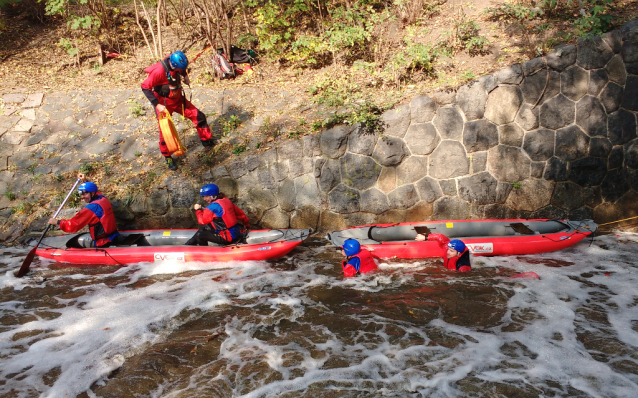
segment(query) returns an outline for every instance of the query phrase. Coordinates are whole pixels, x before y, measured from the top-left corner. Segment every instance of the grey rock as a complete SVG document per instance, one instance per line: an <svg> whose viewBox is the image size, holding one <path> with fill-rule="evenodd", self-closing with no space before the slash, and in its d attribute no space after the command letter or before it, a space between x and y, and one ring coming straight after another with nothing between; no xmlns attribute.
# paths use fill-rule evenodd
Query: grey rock
<svg viewBox="0 0 638 398"><path fill-rule="evenodd" d="M498 140L500 144L505 145L516 147L520 147L522 144L524 136L524 131L518 125L514 123L498 126Z"/></svg>
<svg viewBox="0 0 638 398"><path fill-rule="evenodd" d="M352 213L360 211L360 195L358 191L341 184L340 184L331 191L328 196L329 209L337 213Z"/></svg>
<svg viewBox="0 0 638 398"><path fill-rule="evenodd" d="M32 127L33 127L34 121L27 118L21 118L18 122L12 129L16 132L26 132L26 133L30 132Z"/></svg>
<svg viewBox="0 0 638 398"><path fill-rule="evenodd" d="M277 162L277 148L271 148L269 149L264 151L259 154L260 158L267 164L269 165L273 164ZM316 136L317 140L320 139L318 138L320 137Z"/></svg>
<svg viewBox="0 0 638 398"><path fill-rule="evenodd" d="M410 103L411 111L411 119L412 123L422 123L431 122L435 115L437 110L438 106L430 97L424 95L420 95L413 98Z"/></svg>
<svg viewBox="0 0 638 398"><path fill-rule="evenodd" d="M372 187L376 183L381 171L381 167L371 158L372 157L348 153L340 159L341 177L341 182L347 186L361 190Z"/></svg>
<svg viewBox="0 0 638 398"><path fill-rule="evenodd" d="M384 192L387 193L391 191L396 188L396 167L383 167L377 183L377 187Z"/></svg>
<svg viewBox="0 0 638 398"><path fill-rule="evenodd" d="M138 194L133 201L129 206L132 212L137 216L142 216L148 213L149 209L148 198L143 194Z"/></svg>
<svg viewBox="0 0 638 398"><path fill-rule="evenodd" d="M589 156L595 157L608 158L612 150L613 145L609 139L605 137L591 137L589 145Z"/></svg>
<svg viewBox="0 0 638 398"><path fill-rule="evenodd" d="M429 175L438 179L443 179L452 178L465 175L469 173L469 159L462 144L456 141L446 140L441 142L429 158Z"/></svg>
<svg viewBox="0 0 638 398"><path fill-rule="evenodd" d="M463 118L459 111L454 107L450 106L446 106L438 109L435 117L433 123L443 139L449 139L462 140Z"/></svg>
<svg viewBox="0 0 638 398"><path fill-rule="evenodd" d="M319 178L321 175L321 173L323 166L327 160L323 158L319 158L315 160L314 167L314 176L315 178Z"/></svg>
<svg viewBox="0 0 638 398"><path fill-rule="evenodd" d="M378 137L376 134L368 132L361 128L357 128L350 134L348 142L348 150L353 153L369 156L373 153Z"/></svg>
<svg viewBox="0 0 638 398"><path fill-rule="evenodd" d="M616 83L620 85L624 85L626 81L627 75L624 63L620 55L615 55L605 67L609 80Z"/></svg>
<svg viewBox="0 0 638 398"><path fill-rule="evenodd" d="M624 158L626 166L634 169L638 169L638 141L634 141L626 146L624 154Z"/></svg>
<svg viewBox="0 0 638 398"><path fill-rule="evenodd" d="M565 128L561 129L556 132L556 140L555 155L566 161L572 161L587 156L589 147L589 138L576 124Z"/></svg>
<svg viewBox="0 0 638 398"><path fill-rule="evenodd" d="M148 201L149 208L150 212L154 215L163 215L168 211L169 207L169 195L167 190L163 189L155 189L149 194Z"/></svg>
<svg viewBox="0 0 638 398"><path fill-rule="evenodd" d="M617 168L622 166L624 161L624 146L614 146L611 151L608 160L608 169L612 169ZM634 168L638 168L638 146L634 146L635 156L633 160L637 163L633 163ZM628 167L632 167L631 162L633 161L630 159L627 165ZM632 144L629 144L628 147L629 148Z"/></svg>
<svg viewBox="0 0 638 398"><path fill-rule="evenodd" d="M116 145L112 145L106 142L99 142L94 145L91 148L87 149L87 153L96 155L100 154L104 154L112 151L116 149L117 147Z"/></svg>
<svg viewBox="0 0 638 398"><path fill-rule="evenodd" d="M538 128L539 122L538 122L540 111L539 107L533 107L529 104L523 104L520 109L517 115L515 120L517 124L527 131L533 130Z"/></svg>
<svg viewBox="0 0 638 398"><path fill-rule="evenodd" d="M539 219L564 219L566 216L566 211L557 207L552 205L548 205L532 213L532 218Z"/></svg>
<svg viewBox="0 0 638 398"><path fill-rule="evenodd" d="M424 177L415 184L417 190L420 196L421 200L428 202L433 202L444 195L437 181L430 177Z"/></svg>
<svg viewBox="0 0 638 398"><path fill-rule="evenodd" d="M520 148L510 147L512 146L499 145L489 150L488 157L487 170L501 182L518 182L530 177L530 159L524 155Z"/></svg>
<svg viewBox="0 0 638 398"><path fill-rule="evenodd" d="M593 35L587 38L579 40L577 61L578 65L586 69L595 69L604 67L609 61L614 54L610 47L604 42L600 36Z"/></svg>
<svg viewBox="0 0 638 398"><path fill-rule="evenodd" d="M387 198L385 194L379 190L375 188L370 189L362 192L361 195L361 210L367 212L375 214L380 214L390 209Z"/></svg>
<svg viewBox="0 0 638 398"><path fill-rule="evenodd" d="M237 179L247 174L248 172L245 161L238 160L240 161L235 161L228 164L227 168L230 174L233 178Z"/></svg>
<svg viewBox="0 0 638 398"><path fill-rule="evenodd" d="M574 122L575 118L575 103L560 93L559 95L544 103L541 107L539 121L540 126L551 129L558 129L566 126Z"/></svg>
<svg viewBox="0 0 638 398"><path fill-rule="evenodd" d="M565 96L574 101L581 99L584 95L588 93L589 85L589 73L583 69L577 66L573 66L561 73L561 91Z"/></svg>
<svg viewBox="0 0 638 398"><path fill-rule="evenodd" d="M487 152L477 152L472 154L470 158L472 167L471 166L472 173L476 173L481 172L486 170L487 164Z"/></svg>
<svg viewBox="0 0 638 398"><path fill-rule="evenodd" d="M325 192L329 192L341 182L341 169L339 161L335 160L329 160L324 163L321 173L321 177L319 180L319 184L321 191Z"/></svg>
<svg viewBox="0 0 638 398"><path fill-rule="evenodd" d="M429 155L437 146L441 140L440 136L438 134L436 129L432 123L413 123L409 127L404 140L413 155Z"/></svg>
<svg viewBox="0 0 638 398"><path fill-rule="evenodd" d="M388 195L388 199L390 208L395 209L407 209L415 205L419 200L419 196L414 186L410 184L399 187L392 191Z"/></svg>
<svg viewBox="0 0 638 398"><path fill-rule="evenodd" d="M432 94L433 99L438 105L442 106L451 104L456 101L456 91L452 89L448 89L446 90L438 91Z"/></svg>
<svg viewBox="0 0 638 398"><path fill-rule="evenodd" d="M517 114L523 99L521 89L517 86L499 86L489 94L486 106L485 117L492 122L498 125L510 123L512 122Z"/></svg>
<svg viewBox="0 0 638 398"><path fill-rule="evenodd" d="M594 214L592 209L588 207L584 206L583 206L569 213L568 218L568 219L573 220L583 220L592 219L594 218Z"/></svg>
<svg viewBox="0 0 638 398"><path fill-rule="evenodd" d="M224 177L229 177L230 175L227 170L225 166L221 165L218 166L212 169L211 174L212 172L212 179L216 179Z"/></svg>
<svg viewBox="0 0 638 398"><path fill-rule="evenodd" d="M29 135L25 133L13 132L6 132L2 137L0 141L4 144L14 145L18 145L24 141Z"/></svg>
<svg viewBox="0 0 638 398"><path fill-rule="evenodd" d="M537 106L553 98L560 93L560 73L553 71L549 71L548 79L543 93L542 94L541 99L537 102Z"/></svg>
<svg viewBox="0 0 638 398"><path fill-rule="evenodd" d="M311 206L306 206L294 211L290 217L290 228L301 229L311 228L316 231L317 230L320 214L319 210Z"/></svg>
<svg viewBox="0 0 638 398"><path fill-rule="evenodd" d="M249 172L261 167L265 167L265 162L261 159L259 155L252 155L247 157L245 161L246 163L246 167Z"/></svg>
<svg viewBox="0 0 638 398"><path fill-rule="evenodd" d="M547 129L540 129L532 131L526 133L524 139L523 148L530 158L535 161L543 161L548 159L554 155L554 150L555 132Z"/></svg>
<svg viewBox="0 0 638 398"><path fill-rule="evenodd" d="M622 36L619 30L613 30L615 31L608 32L602 35L602 38L605 42L612 50L615 53L620 53L622 46Z"/></svg>
<svg viewBox="0 0 638 398"><path fill-rule="evenodd" d="M242 197L242 201L237 205L245 211L247 216L251 221L253 223L257 223L262 219L264 212L277 206L278 202L274 194L270 191L257 188L253 188L248 190L246 194Z"/></svg>
<svg viewBox="0 0 638 398"><path fill-rule="evenodd" d="M557 157L553 157L547 161L547 163L543 178L547 180L560 181L566 181L568 178L567 163Z"/></svg>
<svg viewBox="0 0 638 398"><path fill-rule="evenodd" d="M627 169L619 168L617 169L609 170L601 184L601 190L603 199L607 202L614 202L618 200L631 189L629 177Z"/></svg>
<svg viewBox="0 0 638 398"><path fill-rule="evenodd" d="M307 135L302 137L303 147L303 152L304 156L308 157L317 156L321 156L322 152L321 153L320 137L317 135Z"/></svg>
<svg viewBox="0 0 638 398"><path fill-rule="evenodd" d="M580 126L590 137L599 136L605 136L607 132L607 122L608 118L604 108L598 99L592 96L587 95L578 102L576 106L576 124Z"/></svg>
<svg viewBox="0 0 638 398"><path fill-rule="evenodd" d="M637 129L636 128L636 116L632 113L624 109L618 111L609 115L608 126L609 131L608 132L610 141L615 145L624 144L636 138Z"/></svg>
<svg viewBox="0 0 638 398"><path fill-rule="evenodd" d="M621 54L626 65L632 64L638 61L638 43L633 42L625 41L622 46L621 50Z"/></svg>
<svg viewBox="0 0 638 398"><path fill-rule="evenodd" d="M593 187L583 187L584 204L589 207L594 208L602 203L602 195L601 190L599 186Z"/></svg>
<svg viewBox="0 0 638 398"><path fill-rule="evenodd" d="M43 131L34 135L33 135L26 140L24 145L27 147L30 146L40 143L46 136L46 132Z"/></svg>
<svg viewBox="0 0 638 398"><path fill-rule="evenodd" d="M521 182L519 188L514 189L511 191L505 204L514 210L529 211L535 211L549 204L551 199L555 183L547 180L530 178Z"/></svg>
<svg viewBox="0 0 638 398"><path fill-rule="evenodd" d="M588 93L594 96L598 96L599 94L606 85L609 80L606 71L603 69L598 69L596 70L591 70L590 73Z"/></svg>
<svg viewBox="0 0 638 398"><path fill-rule="evenodd" d="M498 84L512 84L517 85L522 81L523 77L523 70L521 64L515 64L510 66L503 68L494 73L494 75Z"/></svg>
<svg viewBox="0 0 638 398"><path fill-rule="evenodd" d="M495 203L497 194L496 196L498 181L488 172L481 172L481 173L466 177L461 178L458 180L459 190L459 196L465 200L472 204L477 204L481 205Z"/></svg>
<svg viewBox="0 0 638 398"><path fill-rule="evenodd" d="M548 66L560 72L561 71L572 65L576 62L577 54L577 50L576 46L568 44L562 44L555 47L551 53L547 54L545 58Z"/></svg>
<svg viewBox="0 0 638 398"><path fill-rule="evenodd" d="M428 159L427 157L415 156L411 156L404 161L401 165L397 166L396 171L397 184L399 185L410 184L419 180L423 177L427 175Z"/></svg>
<svg viewBox="0 0 638 398"><path fill-rule="evenodd" d="M276 197L279 204L280 208L286 211L291 211L295 209L296 205L296 196L294 180L286 179L281 182L281 183L277 191Z"/></svg>
<svg viewBox="0 0 638 398"><path fill-rule="evenodd" d="M439 183L441 189L444 195L451 196L457 196L458 194L457 188L457 184L455 179L449 179L447 180L440 180Z"/></svg>
<svg viewBox="0 0 638 398"><path fill-rule="evenodd" d="M33 173L35 176L40 175L45 175L51 173L52 169L50 166L46 165L39 165L34 169Z"/></svg>
<svg viewBox="0 0 638 398"><path fill-rule="evenodd" d="M497 126L485 119L483 119L465 123L463 134L463 141L468 153L487 150L499 143L499 135Z"/></svg>
<svg viewBox="0 0 638 398"><path fill-rule="evenodd" d="M540 70L545 68L547 65L545 59L541 57L537 57L522 64L522 68L523 70L524 76L529 76L534 74Z"/></svg>
<svg viewBox="0 0 638 398"><path fill-rule="evenodd" d="M320 139L321 152L325 156L332 159L336 159L340 157L345 153L347 146L347 142L348 136L351 131L350 127L346 125L339 125L323 132Z"/></svg>
<svg viewBox="0 0 638 398"><path fill-rule="evenodd" d="M123 119L123 118L127 117L130 113L130 105L126 103L123 103L118 105L112 110L112 114L115 120Z"/></svg>
<svg viewBox="0 0 638 398"><path fill-rule="evenodd" d="M433 220L463 220L468 218L470 206L467 202L458 197L445 196L439 199L434 203L433 214Z"/></svg>
<svg viewBox="0 0 638 398"><path fill-rule="evenodd" d="M276 182L279 182L283 180L288 177L289 167L287 162L278 162L273 164L272 163L270 170L271 170L271 174Z"/></svg>
<svg viewBox="0 0 638 398"><path fill-rule="evenodd" d="M164 183L168 190L170 197L172 207L190 207L196 199L196 192L188 181L176 176L172 176L165 179Z"/></svg>
<svg viewBox="0 0 638 398"><path fill-rule="evenodd" d="M551 201L551 204L564 210L571 211L583 206L584 201L583 190L580 186L572 182L560 182L556 184Z"/></svg>
<svg viewBox="0 0 638 398"><path fill-rule="evenodd" d="M495 89L498 85L496 78L492 75L483 75L478 79L480 83L484 86L485 89L488 94Z"/></svg>
<svg viewBox="0 0 638 398"><path fill-rule="evenodd" d="M623 98L623 87L611 82L609 82L605 88L601 92L599 97L601 102L605 108L606 112L609 114L616 112L619 108Z"/></svg>
<svg viewBox="0 0 638 398"><path fill-rule="evenodd" d="M233 200L237 199L239 192L239 183L234 179L230 177L222 177L213 181L219 188L220 192L230 199Z"/></svg>
<svg viewBox="0 0 638 398"><path fill-rule="evenodd" d="M477 79L459 88L457 95L457 105L461 108L465 115L466 121L474 120L482 118L484 115L486 102L487 100L488 94L483 85Z"/></svg>
<svg viewBox="0 0 638 398"><path fill-rule="evenodd" d="M604 178L607 172L607 162L605 159L590 157L585 158L574 161L569 164L568 179L574 182L581 186L595 186L600 184Z"/></svg>
<svg viewBox="0 0 638 398"><path fill-rule="evenodd" d="M22 103L26 98L25 94L15 93L13 94L6 94L3 96L3 100L5 104L13 103L18 104Z"/></svg>
<svg viewBox="0 0 638 398"><path fill-rule="evenodd" d="M303 144L301 140L290 140L285 142L277 147L277 152L279 160L298 159L303 153ZM327 131L322 135L322 139L327 132Z"/></svg>
<svg viewBox="0 0 638 398"><path fill-rule="evenodd" d="M314 164L312 158L301 157L297 157L299 158L289 160L289 177L294 178L304 174L313 173L314 171Z"/></svg>
<svg viewBox="0 0 638 398"><path fill-rule="evenodd" d="M638 20L634 19L624 24L621 28L620 32L622 36L622 40L633 42L638 42Z"/></svg>
<svg viewBox="0 0 638 398"><path fill-rule="evenodd" d="M290 216L278 208L274 208L265 212L263 216L260 221L261 227L268 229L284 229L289 227L290 223Z"/></svg>
<svg viewBox="0 0 638 398"><path fill-rule="evenodd" d="M634 111L638 111L638 76L632 76L634 75L628 77L626 83L624 93L621 104L623 108Z"/></svg>
<svg viewBox="0 0 638 398"><path fill-rule="evenodd" d="M319 188L315 179L312 175L308 174L295 178L296 203L297 209L307 205L311 205L317 207L321 207L321 198Z"/></svg>
<svg viewBox="0 0 638 398"><path fill-rule="evenodd" d="M512 183L502 182L498 182L496 190L496 203L502 204L505 203L510 193L513 188L513 184Z"/></svg>
<svg viewBox="0 0 638 398"><path fill-rule="evenodd" d="M382 166L395 166L401 163L408 154L407 148L404 143L400 138L392 137L385 137L385 136L378 140L372 157Z"/></svg>
<svg viewBox="0 0 638 398"><path fill-rule="evenodd" d="M277 186L269 170L267 169L263 169L265 170L259 170L257 180L258 178L259 185L261 188L271 190L276 188Z"/></svg>
<svg viewBox="0 0 638 398"><path fill-rule="evenodd" d="M531 165L531 177L534 178L543 178L544 171L545 167L545 162L532 162Z"/></svg>
<svg viewBox="0 0 638 398"><path fill-rule="evenodd" d="M411 122L411 115L410 104L405 104L389 110L383 113L381 116L382 123L386 126L384 132L387 135L402 138L404 137Z"/></svg>

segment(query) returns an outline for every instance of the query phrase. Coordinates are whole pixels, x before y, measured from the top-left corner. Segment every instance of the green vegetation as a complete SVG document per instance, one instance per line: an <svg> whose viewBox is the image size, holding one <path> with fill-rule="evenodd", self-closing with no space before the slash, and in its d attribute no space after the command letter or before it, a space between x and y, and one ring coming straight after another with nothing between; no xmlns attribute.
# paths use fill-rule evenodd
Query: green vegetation
<svg viewBox="0 0 638 398"><path fill-rule="evenodd" d="M231 154L238 155L242 153L247 150L247 146L244 142L244 144L239 144L234 147Z"/></svg>
<svg viewBox="0 0 638 398"><path fill-rule="evenodd" d="M130 103L129 110L131 115L135 117L139 117L144 115L145 113L143 108L137 101L133 100L129 100L128 102Z"/></svg>
<svg viewBox="0 0 638 398"><path fill-rule="evenodd" d="M95 171L96 168L94 164L90 163L85 163L81 165L79 171L84 174L87 175L88 175Z"/></svg>
<svg viewBox="0 0 638 398"><path fill-rule="evenodd" d="M241 123L241 122L240 118L236 115L232 115L229 117L222 118L221 122L222 128L222 135L223 137L227 137L234 132Z"/></svg>
<svg viewBox="0 0 638 398"><path fill-rule="evenodd" d="M16 198L16 194L10 191L6 191L4 195L11 201L15 200Z"/></svg>
<svg viewBox="0 0 638 398"><path fill-rule="evenodd" d="M516 189L520 189L522 185L520 182L516 182L512 184L513 188Z"/></svg>
<svg viewBox="0 0 638 398"><path fill-rule="evenodd" d="M12 213L19 214L25 214L29 213L33 206L31 203L26 202L22 202L20 203L14 207L12 207Z"/></svg>

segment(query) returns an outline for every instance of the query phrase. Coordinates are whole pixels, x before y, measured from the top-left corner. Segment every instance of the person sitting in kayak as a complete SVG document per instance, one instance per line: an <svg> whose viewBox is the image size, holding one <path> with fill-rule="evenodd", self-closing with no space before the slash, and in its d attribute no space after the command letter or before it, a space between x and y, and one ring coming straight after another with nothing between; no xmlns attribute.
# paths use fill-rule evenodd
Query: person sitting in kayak
<svg viewBox="0 0 638 398"><path fill-rule="evenodd" d="M50 218L48 223L52 225L58 225L62 231L69 233L73 233L77 232L88 225L94 247L105 247L112 243L119 235L113 210L110 201L98 192L98 188L96 184L86 180L84 174L79 174L78 179L85 181L79 186L78 191L87 205L72 218L68 220L63 219L59 220L54 218Z"/></svg>
<svg viewBox="0 0 638 398"><path fill-rule="evenodd" d="M361 248L360 243L354 239L348 239L343 243L342 250L342 254L347 257L342 263L343 271L345 277L353 277L357 275L373 271L378 268L369 251Z"/></svg>
<svg viewBox="0 0 638 398"><path fill-rule="evenodd" d="M447 249L446 257L444 259L444 264L447 269L454 270L461 272L469 272L471 269L469 251L464 243L458 239L451 240L442 234L432 233L427 236L427 240L432 241L437 241L441 247ZM426 236L419 233L415 239L417 241L426 241Z"/></svg>
<svg viewBox="0 0 638 398"><path fill-rule="evenodd" d="M221 244L229 244L238 241L241 237L243 228L237 221L241 221L245 227L249 226L249 220L243 211L233 204L230 200L220 193L218 186L214 184L208 184L201 187L200 194L209 205L205 208L198 204L194 205L198 222L202 226L197 233L184 244L189 245L201 245L206 246L210 242Z"/></svg>

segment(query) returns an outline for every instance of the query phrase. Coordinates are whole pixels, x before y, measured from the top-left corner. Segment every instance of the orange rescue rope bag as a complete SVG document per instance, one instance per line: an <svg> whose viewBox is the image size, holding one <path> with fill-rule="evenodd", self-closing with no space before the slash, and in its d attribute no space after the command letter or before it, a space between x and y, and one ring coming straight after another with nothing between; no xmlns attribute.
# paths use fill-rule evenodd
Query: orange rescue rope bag
<svg viewBox="0 0 638 398"><path fill-rule="evenodd" d="M171 116L167 110L161 112L158 117L160 129L164 140L168 149L169 153L177 156L181 156L185 154L186 149L180 140L173 122Z"/></svg>

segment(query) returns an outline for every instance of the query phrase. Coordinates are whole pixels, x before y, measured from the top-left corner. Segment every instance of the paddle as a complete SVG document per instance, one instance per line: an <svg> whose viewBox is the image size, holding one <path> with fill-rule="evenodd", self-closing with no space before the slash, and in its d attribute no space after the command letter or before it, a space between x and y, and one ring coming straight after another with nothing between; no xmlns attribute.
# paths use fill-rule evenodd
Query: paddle
<svg viewBox="0 0 638 398"><path fill-rule="evenodd" d="M36 245L34 247L28 254L22 264L19 270L15 275L17 277L23 277L29 270L29 268L35 256L37 248L43 239L45 235L51 226L49 223L47 226ZM56 218L60 212L78 184L82 180L78 178L75 183L58 209L52 218Z"/></svg>

